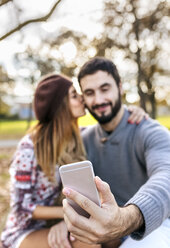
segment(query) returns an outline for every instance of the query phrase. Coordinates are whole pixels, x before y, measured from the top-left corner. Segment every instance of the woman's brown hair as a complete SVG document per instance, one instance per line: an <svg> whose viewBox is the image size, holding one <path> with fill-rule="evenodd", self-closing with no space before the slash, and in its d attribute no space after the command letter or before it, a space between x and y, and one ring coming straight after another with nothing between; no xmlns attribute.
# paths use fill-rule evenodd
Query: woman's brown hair
<svg viewBox="0 0 170 248"><path fill-rule="evenodd" d="M44 123L39 122L28 132L31 133L31 136L34 144L35 154L37 161L44 173L48 176L50 180L54 180L54 172L56 164L61 165L77 161L85 160L85 152L81 138L79 128L77 123L77 119L73 118L69 106L69 102L68 95L64 97L63 101L55 113L53 118L50 122Z"/></svg>

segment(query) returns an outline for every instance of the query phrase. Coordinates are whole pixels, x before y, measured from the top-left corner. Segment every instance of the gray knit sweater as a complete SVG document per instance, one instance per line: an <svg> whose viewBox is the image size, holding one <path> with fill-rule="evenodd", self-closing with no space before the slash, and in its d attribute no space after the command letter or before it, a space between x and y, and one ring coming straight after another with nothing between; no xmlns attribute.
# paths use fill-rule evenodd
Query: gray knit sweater
<svg viewBox="0 0 170 248"><path fill-rule="evenodd" d="M137 205L143 214L145 222L145 229L131 234L132 238L137 239L143 238L155 229L160 226L163 221L170 216L170 134L167 129L158 124L158 122L151 119L142 121L139 125L127 123L129 112L125 109L124 115L121 121L115 130L109 135L103 130L99 124L89 127L82 132L82 134L89 160L93 163L95 175L97 175L111 186L111 190L120 206L131 203Z"/></svg>

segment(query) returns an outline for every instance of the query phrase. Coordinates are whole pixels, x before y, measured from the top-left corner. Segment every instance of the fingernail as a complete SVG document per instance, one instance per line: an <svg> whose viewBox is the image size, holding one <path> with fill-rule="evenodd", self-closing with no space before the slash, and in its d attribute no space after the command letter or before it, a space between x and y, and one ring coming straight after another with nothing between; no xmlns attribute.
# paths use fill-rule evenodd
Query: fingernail
<svg viewBox="0 0 170 248"><path fill-rule="evenodd" d="M137 125L141 122L138 121L136 121L136 125Z"/></svg>
<svg viewBox="0 0 170 248"><path fill-rule="evenodd" d="M71 235L70 234L70 239L71 241L75 241L75 238Z"/></svg>
<svg viewBox="0 0 170 248"><path fill-rule="evenodd" d="M134 122L130 120L128 120L128 123L133 124L134 124Z"/></svg>
<svg viewBox="0 0 170 248"><path fill-rule="evenodd" d="M63 190L63 194L67 196L69 196L71 192L70 191L68 188L64 188Z"/></svg>

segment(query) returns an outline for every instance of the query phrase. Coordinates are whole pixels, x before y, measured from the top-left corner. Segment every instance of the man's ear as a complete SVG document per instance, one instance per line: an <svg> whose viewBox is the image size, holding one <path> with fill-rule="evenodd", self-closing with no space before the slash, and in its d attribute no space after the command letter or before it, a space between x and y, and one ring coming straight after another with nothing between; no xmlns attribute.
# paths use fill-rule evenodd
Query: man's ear
<svg viewBox="0 0 170 248"><path fill-rule="evenodd" d="M123 95L123 91L122 82L120 80L119 85L120 95Z"/></svg>

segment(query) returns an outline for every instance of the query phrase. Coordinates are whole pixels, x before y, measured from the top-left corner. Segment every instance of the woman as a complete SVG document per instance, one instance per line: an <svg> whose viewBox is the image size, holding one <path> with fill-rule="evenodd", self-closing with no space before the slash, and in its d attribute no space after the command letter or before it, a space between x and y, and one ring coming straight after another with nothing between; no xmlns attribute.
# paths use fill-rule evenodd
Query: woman
<svg viewBox="0 0 170 248"><path fill-rule="evenodd" d="M67 229L63 219L63 213L61 205L59 202L59 195L61 192L61 183L58 171L58 167L65 164L86 159L84 150L77 123L77 118L85 114L84 107L81 96L78 95L71 82L68 78L58 75L49 75L40 81L36 90L34 100L34 109L38 122L24 138L20 142L12 162L10 170L11 178L11 210L8 217L6 225L1 237L4 248L37 248L62 247L66 248L77 247L102 247L99 245L89 246L73 239L69 237ZM55 224L49 223L51 220L55 221ZM142 113L138 120L143 116L143 111Z"/></svg>

